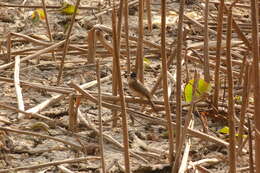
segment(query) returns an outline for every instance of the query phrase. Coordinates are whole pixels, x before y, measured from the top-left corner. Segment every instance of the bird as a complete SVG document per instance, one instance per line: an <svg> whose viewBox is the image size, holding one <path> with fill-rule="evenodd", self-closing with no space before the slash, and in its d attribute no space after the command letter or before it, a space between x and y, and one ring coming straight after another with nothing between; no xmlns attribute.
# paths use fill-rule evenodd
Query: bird
<svg viewBox="0 0 260 173"><path fill-rule="evenodd" d="M132 72L129 77L128 80L128 85L132 95L135 96L142 98L146 98L149 102L152 108L156 113L158 111L156 110L154 102L152 101L152 97L149 91L141 82L137 80L137 76L135 72Z"/></svg>

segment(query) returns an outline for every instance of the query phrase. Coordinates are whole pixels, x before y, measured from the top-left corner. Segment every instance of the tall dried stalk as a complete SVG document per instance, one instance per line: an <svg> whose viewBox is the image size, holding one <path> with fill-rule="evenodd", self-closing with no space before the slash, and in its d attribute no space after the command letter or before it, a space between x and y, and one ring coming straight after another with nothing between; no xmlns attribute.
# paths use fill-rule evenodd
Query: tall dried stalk
<svg viewBox="0 0 260 173"><path fill-rule="evenodd" d="M230 142L229 149L229 163L230 167L229 172L231 173L235 173L236 171L236 142L235 135L235 115L234 106L233 81L232 67L231 56L231 50L232 30L232 10L231 7L228 11L227 38L227 43L226 41L227 49L226 57L227 59L227 65L228 89L228 111L229 133L229 144Z"/></svg>
<svg viewBox="0 0 260 173"><path fill-rule="evenodd" d="M208 45L209 39L208 22L209 5L209 0L206 0L205 3L205 8L204 17L205 21L204 26L204 77L205 81L209 83L210 82L210 78L209 63L209 56L208 58L209 53L209 49Z"/></svg>
<svg viewBox="0 0 260 173"><path fill-rule="evenodd" d="M119 10L118 15L119 16L117 26L116 25L117 29L117 42L119 51L120 53L121 41L121 35L122 21L124 6L124 0L120 0ZM117 73L118 73L117 68L118 67L114 66L114 62L113 63L113 74L112 81L113 79L112 91L113 95L117 95L118 84ZM113 125L111 126L115 127L117 124L117 111L112 111L113 117L114 121L113 119ZM129 53L129 47L127 44L128 50L128 55ZM115 55L113 58L113 62L114 60L115 62ZM129 60L129 55L128 58ZM128 41L127 42L128 44Z"/></svg>
<svg viewBox="0 0 260 173"><path fill-rule="evenodd" d="M259 8L258 5L258 1L256 0L251 0L251 8L252 28L252 46L253 60L254 80L254 108L255 112L254 114L256 127L255 128L255 157L256 173L260 172L260 149L259 151L260 145L260 125L259 127L260 121L260 87L259 60L259 37L258 20L259 22L258 13Z"/></svg>
<svg viewBox="0 0 260 173"><path fill-rule="evenodd" d="M239 133L238 142L238 146L241 146L242 144L244 131L244 127L246 111L248 106L249 89L249 65L247 61L246 60L245 67L246 65L245 70L244 79L243 88L242 103L240 115L240 121L238 135Z"/></svg>
<svg viewBox="0 0 260 173"><path fill-rule="evenodd" d="M215 84L214 95L213 102L216 109L218 109L218 102L219 92L220 86L219 77L220 69L219 71L220 65L221 47L222 42L222 38L223 22L223 18L224 4L224 0L220 0L219 8L218 11L217 34L217 39L216 56L215 74L214 79Z"/></svg>
<svg viewBox="0 0 260 173"><path fill-rule="evenodd" d="M123 12L124 0L120 0L119 8L118 13L118 18L119 16L118 21L116 26L117 28L117 42L118 46L117 47L119 52L120 52L121 42L121 34L122 22ZM113 83L112 90L114 91L112 91L114 95L117 95L118 83L118 79L117 75L118 71L117 71L118 69L117 68L114 64L114 62L113 63L113 78L112 76ZM113 122L113 126L114 128L117 124L117 111L114 111L112 112L114 121ZM114 55L113 60L116 61Z"/></svg>
<svg viewBox="0 0 260 173"><path fill-rule="evenodd" d="M167 77L168 77L167 72L168 70L167 65L166 48L165 50L166 44L166 0L162 0L161 3L161 53L162 63L162 67L163 89L164 103L166 115L167 126L169 137L169 157L170 165L173 161L173 155L174 149L173 138L174 140L173 131L171 113L168 95L168 81Z"/></svg>
<svg viewBox="0 0 260 173"><path fill-rule="evenodd" d="M180 140L179 148L176 148L176 156L174 164L172 169L172 173L174 173L178 172L178 171L180 164L182 151L182 147L186 140L186 138L187 130L189 126L193 116L193 112L195 105L195 99L196 101L195 95L198 85L198 78L197 71L195 71L194 78L194 82L192 88L192 101L191 101L189 109L187 114L185 118L185 122L184 127L182 130L182 134Z"/></svg>
<svg viewBox="0 0 260 173"><path fill-rule="evenodd" d="M177 60L177 64L176 70L177 68L176 75L176 117L176 140L176 144L175 149L180 148L181 133L182 133L181 127L182 123L181 119L182 113L182 103L181 105L182 94L181 83L182 79L181 74L182 76L182 63L181 65L182 57L183 38L183 28L184 10L185 0L180 0L179 16L178 29L177 49L177 54L176 52ZM177 172L177 167L174 171L174 173Z"/></svg>
<svg viewBox="0 0 260 173"><path fill-rule="evenodd" d="M119 8L118 12L118 16L117 29L117 38L118 40L117 42L118 46L119 51L121 46L121 44L120 46L121 42L121 34L122 22L123 12L123 8L124 2L123 1L125 0L120 0Z"/></svg>
<svg viewBox="0 0 260 173"><path fill-rule="evenodd" d="M253 153L253 143L252 139L253 141L252 136L251 122L249 118L250 117L247 117L248 123L248 138L249 154L249 161L250 173L254 173L254 168Z"/></svg>
<svg viewBox="0 0 260 173"><path fill-rule="evenodd" d="M99 134L100 132L99 141L100 147L101 159L102 173L106 173L105 159L104 156L104 147L103 136L103 132L102 115L102 103L101 90L100 73L99 59L97 59L96 64L96 72L98 88L98 107L99 123Z"/></svg>
<svg viewBox="0 0 260 173"><path fill-rule="evenodd" d="M129 41L129 26L128 21L129 11L128 4L128 0L124 0L124 23L125 21L124 26L125 26L124 30L125 28L125 33L126 49L127 65L127 71L128 75L130 74L131 70L130 54Z"/></svg>
<svg viewBox="0 0 260 173"><path fill-rule="evenodd" d="M118 92L118 84L117 73L118 73L115 61L116 61L116 57L115 55L113 56L112 71L112 92L113 96L117 96ZM117 126L118 112L116 110L112 110L113 120L112 127L116 127ZM114 1L113 0L113 4L114 6ZM113 24L116 25L116 24L117 23ZM114 8L116 7L112 7ZM113 52L114 53L114 49ZM115 12L116 14L116 11ZM117 38L118 40L118 37ZM115 47L114 48L115 50ZM115 103L116 105L116 102Z"/></svg>
<svg viewBox="0 0 260 173"><path fill-rule="evenodd" d="M114 52L113 56L115 57L115 62L114 62L117 69L118 88L120 99L121 106L122 112L121 111L123 129L123 133L124 151L125 171L126 173L130 173L131 172L130 167L129 148L128 140L129 142L128 133L128 125L127 118L126 105L125 101L123 88L121 75L120 64L120 59L118 45L117 40L118 42L117 36L116 25L116 18L115 9L113 9L112 16L112 26L113 34L112 32L113 40L113 44Z"/></svg>
<svg viewBox="0 0 260 173"><path fill-rule="evenodd" d="M117 72L118 74L117 69L115 65L115 56L113 56L112 72L112 92L113 96L117 96L118 92L118 87L117 74ZM117 126L118 112L116 110L112 110L113 120L112 127L116 127ZM116 102L113 103L116 104Z"/></svg>
<svg viewBox="0 0 260 173"><path fill-rule="evenodd" d="M138 27L139 25L138 34L137 52L135 67L135 71L136 69L138 79L143 83L144 82L144 78L143 59L143 38L144 34L143 27L144 5L144 0L139 0L139 8Z"/></svg>
<svg viewBox="0 0 260 173"><path fill-rule="evenodd" d="M152 30L152 21L151 6L151 0L146 0L146 5L147 15L148 31L151 32Z"/></svg>

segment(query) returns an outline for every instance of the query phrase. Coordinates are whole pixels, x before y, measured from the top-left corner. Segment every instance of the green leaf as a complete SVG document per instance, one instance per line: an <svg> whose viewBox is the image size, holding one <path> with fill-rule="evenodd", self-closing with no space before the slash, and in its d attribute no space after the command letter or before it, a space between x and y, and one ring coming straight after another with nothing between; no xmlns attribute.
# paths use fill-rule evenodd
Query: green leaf
<svg viewBox="0 0 260 173"><path fill-rule="evenodd" d="M224 127L218 130L217 132L220 133L228 135L229 133L229 127L228 126L224 126ZM237 133L234 135L237 137L240 135ZM246 138L247 136L248 135L243 135L243 138Z"/></svg>
<svg viewBox="0 0 260 173"><path fill-rule="evenodd" d="M205 94L206 93L210 92L211 91L211 87L210 83L205 82L203 79L199 79L198 84L197 90L196 90L195 94L196 98L198 98ZM187 83L184 89L185 101L188 103L192 101L193 86L194 80L195 79L190 80L188 84Z"/></svg>
<svg viewBox="0 0 260 173"><path fill-rule="evenodd" d="M74 13L75 11L75 6L71 4L65 2L63 3L62 4L62 8L61 9L62 13L64 13L68 15L70 15Z"/></svg>
<svg viewBox="0 0 260 173"><path fill-rule="evenodd" d="M225 126L224 127L218 130L217 132L220 133L225 134L229 134L229 127Z"/></svg>

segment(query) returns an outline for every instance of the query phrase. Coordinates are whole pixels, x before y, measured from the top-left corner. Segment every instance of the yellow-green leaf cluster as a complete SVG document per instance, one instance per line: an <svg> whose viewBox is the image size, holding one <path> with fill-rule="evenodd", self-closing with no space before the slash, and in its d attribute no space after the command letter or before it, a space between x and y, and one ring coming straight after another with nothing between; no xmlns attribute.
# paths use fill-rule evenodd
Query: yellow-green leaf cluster
<svg viewBox="0 0 260 173"><path fill-rule="evenodd" d="M65 14L70 15L74 13L76 9L75 6L66 2L63 2L62 5L61 12Z"/></svg>
<svg viewBox="0 0 260 173"><path fill-rule="evenodd" d="M229 127L228 126L224 126L224 127L218 130L217 132L220 133L224 134L229 135ZM248 135L243 135L243 138L246 138L247 136ZM236 133L235 136L237 137L240 135Z"/></svg>
<svg viewBox="0 0 260 173"><path fill-rule="evenodd" d="M205 94L206 93L210 92L211 91L211 87L210 83L205 82L203 79L199 79L198 81L198 85L195 93L195 97L198 98ZM191 79L186 85L184 89L185 100L187 103L191 102L193 98L192 99L193 91L193 87L194 79Z"/></svg>

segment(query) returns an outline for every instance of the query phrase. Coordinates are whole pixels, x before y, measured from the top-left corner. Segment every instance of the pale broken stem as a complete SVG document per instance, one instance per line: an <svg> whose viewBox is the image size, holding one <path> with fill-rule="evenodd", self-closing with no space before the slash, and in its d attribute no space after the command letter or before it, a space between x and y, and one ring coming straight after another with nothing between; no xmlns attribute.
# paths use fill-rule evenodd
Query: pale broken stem
<svg viewBox="0 0 260 173"><path fill-rule="evenodd" d="M14 82L16 94L16 96L18 104L18 109L25 111L24 110L24 103L22 94L22 90L20 86L20 81L19 77L20 71L20 56L16 56L15 58L15 62L14 77ZM18 119L20 119L24 118L24 114L20 113L18 113Z"/></svg>
<svg viewBox="0 0 260 173"><path fill-rule="evenodd" d="M183 155L183 156L180 166L178 173L182 173L185 172L186 168L187 168L189 155L191 145L191 141L190 136L187 140ZM193 128L194 124L194 120L191 120L190 123L190 125L189 125L191 129Z"/></svg>
<svg viewBox="0 0 260 173"><path fill-rule="evenodd" d="M195 162L190 162L189 165L185 171L187 171L194 168L194 167L204 164L208 163L206 164L213 163L213 164L221 162L221 160L216 158L207 158L209 159L205 159L199 160Z"/></svg>
<svg viewBox="0 0 260 173"><path fill-rule="evenodd" d="M0 173L15 172L15 171L28 170L36 169L45 167L58 165L68 163L87 162L85 161L92 160L96 160L100 159L100 157L94 156L86 156L88 157L83 157L71 159L68 159L59 161L55 161L47 163L40 164L29 166L20 167L7 169L0 170Z"/></svg>
<svg viewBox="0 0 260 173"><path fill-rule="evenodd" d="M25 112L32 113L36 113L42 110L53 103L57 102L62 99L65 98L66 95L58 94L56 95L55 95L51 98L47 100L46 100L43 102L28 110ZM90 82L80 85L82 86L79 86L83 89L85 89L95 86L97 83L97 81L95 80ZM104 82L109 80L110 78L111 80L111 75L106 77L105 77L101 79L101 82Z"/></svg>
<svg viewBox="0 0 260 173"><path fill-rule="evenodd" d="M41 111L48 106L54 103L56 103L60 100L65 98L66 96L67 95L58 94L53 96L51 97L53 98L48 99L37 105L27 110L26 112L31 113L36 113Z"/></svg>
<svg viewBox="0 0 260 173"><path fill-rule="evenodd" d="M58 165L60 166L57 166L60 171L64 173L75 173L64 166L62 165Z"/></svg>

